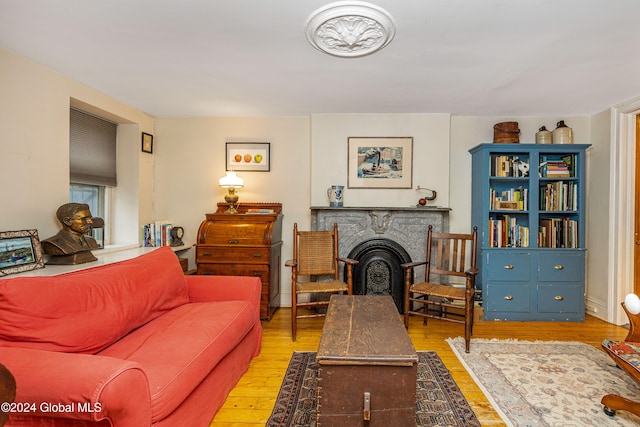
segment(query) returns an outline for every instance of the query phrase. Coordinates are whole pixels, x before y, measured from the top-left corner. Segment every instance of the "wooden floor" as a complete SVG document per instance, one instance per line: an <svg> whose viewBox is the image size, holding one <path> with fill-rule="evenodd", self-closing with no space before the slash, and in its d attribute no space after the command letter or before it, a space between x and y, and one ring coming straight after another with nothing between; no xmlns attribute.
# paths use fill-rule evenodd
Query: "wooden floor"
<svg viewBox="0 0 640 427"><path fill-rule="evenodd" d="M290 328L291 309L281 307L270 322L263 322L263 340L261 354L253 360L248 371L230 394L224 406L216 415L210 426L264 426L273 408L279 388L293 351L317 351L324 318L302 319L298 322L298 335L296 343L291 341ZM474 338L580 341L600 348L600 343L604 338L623 339L628 330L588 316L584 323L527 322L475 322L474 327ZM441 358L472 407L483 426L503 426L504 424L456 357L444 339L463 335L463 325L430 319L428 327L423 326L421 318L413 317L410 324L409 334L417 351L435 350Z"/></svg>

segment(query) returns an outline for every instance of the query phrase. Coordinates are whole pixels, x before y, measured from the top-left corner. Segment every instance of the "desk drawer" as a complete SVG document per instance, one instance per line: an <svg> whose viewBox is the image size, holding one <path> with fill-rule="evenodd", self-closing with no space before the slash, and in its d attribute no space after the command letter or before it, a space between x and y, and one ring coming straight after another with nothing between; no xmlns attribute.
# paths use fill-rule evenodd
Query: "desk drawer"
<svg viewBox="0 0 640 427"><path fill-rule="evenodd" d="M527 252L523 253L489 252L487 254L487 277L489 280L512 281L528 281L530 277L531 254Z"/></svg>
<svg viewBox="0 0 640 427"><path fill-rule="evenodd" d="M270 248L262 247L230 247L204 246L196 248L196 263L202 263L213 262L236 263L240 264L245 263L269 263Z"/></svg>
<svg viewBox="0 0 640 427"><path fill-rule="evenodd" d="M538 280L546 282L552 281L555 282L578 282L583 280L584 276L584 253L574 253L566 254L545 252L539 255L538 268Z"/></svg>
<svg viewBox="0 0 640 427"><path fill-rule="evenodd" d="M575 313L579 312L582 306L581 301L584 298L581 284L569 285L549 285L538 285L538 312L545 313Z"/></svg>
<svg viewBox="0 0 640 427"><path fill-rule="evenodd" d="M488 312L530 312L530 286L528 282L518 284L511 283L507 284L502 284L488 283L485 296L485 305L484 309Z"/></svg>
<svg viewBox="0 0 640 427"><path fill-rule="evenodd" d="M234 264L224 264L200 263L198 265L197 274L202 275L212 275L235 276L249 276L258 277L261 279L263 286L268 285L270 281L269 274L269 265Z"/></svg>

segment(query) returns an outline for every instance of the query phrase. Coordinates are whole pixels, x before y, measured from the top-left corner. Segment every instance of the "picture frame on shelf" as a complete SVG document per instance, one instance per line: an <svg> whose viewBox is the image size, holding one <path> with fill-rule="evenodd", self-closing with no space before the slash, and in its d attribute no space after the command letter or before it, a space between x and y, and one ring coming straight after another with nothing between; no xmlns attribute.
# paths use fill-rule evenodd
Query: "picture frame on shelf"
<svg viewBox="0 0 640 427"><path fill-rule="evenodd" d="M413 143L413 137L348 137L348 188L385 189L412 189Z"/></svg>
<svg viewBox="0 0 640 427"><path fill-rule="evenodd" d="M33 229L27 230L0 232L0 277L8 275L37 269L45 267L43 254L37 230Z"/></svg>
<svg viewBox="0 0 640 427"><path fill-rule="evenodd" d="M142 133L141 146L142 152L153 154L153 135L143 132Z"/></svg>
<svg viewBox="0 0 640 427"><path fill-rule="evenodd" d="M226 142L226 171L247 171L270 172L270 142Z"/></svg>

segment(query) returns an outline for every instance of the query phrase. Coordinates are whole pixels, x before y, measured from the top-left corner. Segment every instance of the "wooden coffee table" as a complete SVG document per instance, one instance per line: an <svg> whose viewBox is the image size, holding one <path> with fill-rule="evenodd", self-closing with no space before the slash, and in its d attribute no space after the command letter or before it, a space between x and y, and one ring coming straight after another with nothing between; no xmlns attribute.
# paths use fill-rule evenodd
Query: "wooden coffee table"
<svg viewBox="0 0 640 427"><path fill-rule="evenodd" d="M363 296L333 295L330 301L317 354L318 365L318 426L344 425L349 426L415 426L417 361L418 357L391 296Z"/></svg>

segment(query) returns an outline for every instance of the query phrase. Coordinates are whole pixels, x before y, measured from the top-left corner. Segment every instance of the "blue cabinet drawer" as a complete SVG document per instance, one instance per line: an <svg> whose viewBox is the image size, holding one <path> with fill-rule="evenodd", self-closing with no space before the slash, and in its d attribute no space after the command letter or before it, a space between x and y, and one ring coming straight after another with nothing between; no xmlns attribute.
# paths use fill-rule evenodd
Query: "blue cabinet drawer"
<svg viewBox="0 0 640 427"><path fill-rule="evenodd" d="M583 289L580 283L574 284L565 284L561 285L549 284L538 284L538 312L543 313L577 313L585 310L582 308L584 298Z"/></svg>
<svg viewBox="0 0 640 427"><path fill-rule="evenodd" d="M486 251L486 263L487 279L494 281L529 281L530 277L531 263L531 254L527 252L523 253L492 252Z"/></svg>
<svg viewBox="0 0 640 427"><path fill-rule="evenodd" d="M485 297L485 310L492 312L530 312L530 286L528 282L503 284L497 284L488 282Z"/></svg>
<svg viewBox="0 0 640 427"><path fill-rule="evenodd" d="M538 280L541 282L547 282L551 281L558 282L581 282L584 278L584 253L579 252L562 254L562 253L545 252L539 254L538 261Z"/></svg>

